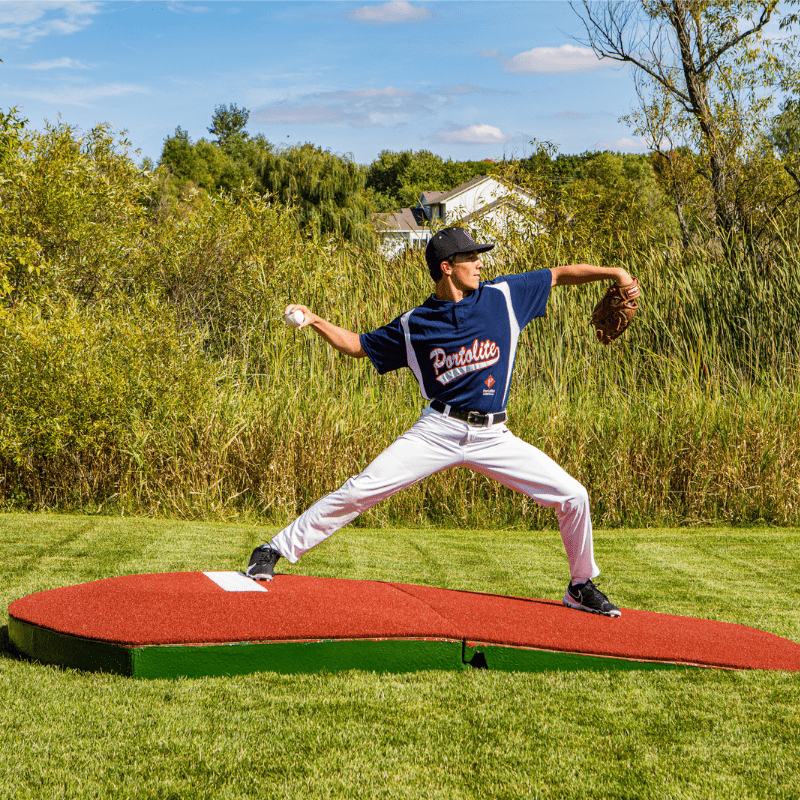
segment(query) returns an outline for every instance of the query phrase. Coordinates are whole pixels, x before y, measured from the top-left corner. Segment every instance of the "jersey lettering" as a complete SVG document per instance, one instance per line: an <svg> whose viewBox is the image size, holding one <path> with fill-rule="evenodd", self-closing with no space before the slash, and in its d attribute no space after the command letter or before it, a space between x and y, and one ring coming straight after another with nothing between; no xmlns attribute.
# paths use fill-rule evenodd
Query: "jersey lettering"
<svg viewBox="0 0 800 800"><path fill-rule="evenodd" d="M436 375L436 380L443 385L446 385L459 376L494 365L500 360L500 350L496 343L490 340L480 341L476 338L471 347L461 347L457 352L448 354L443 348L436 348L430 351L430 355Z"/></svg>
<svg viewBox="0 0 800 800"><path fill-rule="evenodd" d="M458 304L431 295L423 304L406 311L388 324L360 336L360 341L367 355L380 374L407 367L411 370L419 385L424 400L436 399L454 407L485 413L495 413L503 410L508 399L520 331L533 319L544 315L552 281L551 271L544 269L502 276L490 282L480 283L476 290L462 298Z"/></svg>

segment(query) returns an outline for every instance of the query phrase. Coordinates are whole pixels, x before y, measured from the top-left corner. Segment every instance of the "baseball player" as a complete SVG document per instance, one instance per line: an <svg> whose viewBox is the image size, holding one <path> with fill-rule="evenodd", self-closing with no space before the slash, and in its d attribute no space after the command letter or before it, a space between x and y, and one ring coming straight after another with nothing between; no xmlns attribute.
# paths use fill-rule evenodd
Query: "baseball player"
<svg viewBox="0 0 800 800"><path fill-rule="evenodd" d="M292 563L376 503L432 474L456 466L466 466L534 499L538 504L555 510L572 577L562 600L569 607L612 617L620 616L620 611L591 581L600 573L594 559L589 497L583 486L540 450L516 437L506 425L506 410L520 331L532 320L544 315L551 287L611 279L624 286L635 282L625 269L579 264L508 275L481 283L481 254L493 248L494 243L477 244L465 229L450 226L433 235L426 249L426 260L436 291L421 305L411 309L381 328L360 335L324 320L302 305L286 306L287 316L301 310L303 317L295 326L310 327L339 352L357 358L368 358L380 374L405 367L412 371L427 403L416 423L370 463L360 475L350 478L340 488L319 500L272 539L254 550L245 574L256 580L272 580L276 563L282 556Z"/></svg>

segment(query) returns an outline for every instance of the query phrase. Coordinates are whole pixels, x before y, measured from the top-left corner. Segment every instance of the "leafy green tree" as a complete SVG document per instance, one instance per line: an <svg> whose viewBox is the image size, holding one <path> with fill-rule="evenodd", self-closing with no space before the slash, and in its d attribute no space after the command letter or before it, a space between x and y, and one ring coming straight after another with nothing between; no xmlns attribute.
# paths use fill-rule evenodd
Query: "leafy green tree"
<svg viewBox="0 0 800 800"><path fill-rule="evenodd" d="M140 250L130 243L144 241L150 220L154 183L150 176L136 167L125 152L130 142L115 138L108 126L98 125L79 138L73 128L64 124L46 126L44 131L28 131L21 120L13 113L0 116L0 286L7 303L37 299L44 295L69 295L90 302L130 288L139 267Z"/></svg>
<svg viewBox="0 0 800 800"><path fill-rule="evenodd" d="M265 155L274 148L261 134L251 138L244 129L249 113L246 109L239 109L233 104L229 106L218 106L209 131L217 135L218 139L212 142L205 139L192 143L188 133L179 126L172 137L166 138L159 163L170 170L172 194L179 194L190 188L195 187L213 193L236 191L243 186L252 187L259 185L265 161Z"/></svg>
<svg viewBox="0 0 800 800"><path fill-rule="evenodd" d="M752 249L761 234L770 229L770 213L784 202L775 192L780 192L780 180L768 172L775 169L774 162L753 160L761 147L771 108L773 91L795 91L798 80L795 37L769 40L764 29L777 12L778 0L642 0L638 3L616 2L591 3L584 0L580 15L585 25L588 43L599 57L632 64L641 107L626 118L657 152L664 155L667 169L674 163L665 155L683 145L698 155L697 172L706 182L713 209L711 224L729 257L737 257L739 240ZM781 27L787 27L794 19L788 16ZM676 173L672 180L679 181L683 177Z"/></svg>
<svg viewBox="0 0 800 800"><path fill-rule="evenodd" d="M783 162L784 168L793 180L797 190L800 191L800 99L794 98L789 98L780 106L780 112L772 121L769 134L769 142L777 151Z"/></svg>
<svg viewBox="0 0 800 800"><path fill-rule="evenodd" d="M191 182L199 186L208 187L210 174L207 161L192 142L187 132L178 125L173 136L166 139L162 151L160 163L168 167L175 178L182 183Z"/></svg>
<svg viewBox="0 0 800 800"><path fill-rule="evenodd" d="M772 142L782 156L800 153L800 99L789 98L781 105L779 114L773 119L770 132Z"/></svg>
<svg viewBox="0 0 800 800"><path fill-rule="evenodd" d="M249 187L256 187L260 185L261 177L266 161L266 155L274 150L272 144L261 134L254 137L238 135L228 138L217 149L226 157L221 162L221 169L214 172L214 186L217 191L234 191L245 185Z"/></svg>
<svg viewBox="0 0 800 800"><path fill-rule="evenodd" d="M314 239L331 237L352 241L360 245L367 245L372 242L371 207L366 194L364 173L352 159L332 153L309 143L266 154L262 177L262 188L280 203L293 209L299 227Z"/></svg>
<svg viewBox="0 0 800 800"><path fill-rule="evenodd" d="M374 194L376 207L382 211L416 206L423 191L448 191L473 178L496 170L494 163L477 161L455 162L450 159L446 160L428 150L395 152L384 149L366 170L366 185Z"/></svg>
<svg viewBox="0 0 800 800"><path fill-rule="evenodd" d="M704 220L713 219L713 205L706 181L701 176L702 164L701 159L686 146L671 149L661 148L651 154L652 164L656 178L663 191L670 201L679 227L682 248L686 251L695 240L704 236Z"/></svg>
<svg viewBox="0 0 800 800"><path fill-rule="evenodd" d="M506 180L526 188L537 200L534 214L545 236L562 242L567 252L562 255L566 258L616 258L620 242L650 244L674 233L677 227L666 196L660 187L650 156L607 152L588 152L578 155L557 154L552 143L537 143L536 152L526 159L509 163L503 173Z"/></svg>
<svg viewBox="0 0 800 800"><path fill-rule="evenodd" d="M240 136L247 138L245 128L249 119L249 109L239 108L235 104L227 105L223 104L216 107L212 120L212 124L207 131L217 137L217 144L223 145L231 139Z"/></svg>
<svg viewBox="0 0 800 800"><path fill-rule="evenodd" d="M20 116L18 108L12 108L7 113L0 111L0 177L0 219L0 296L9 296L20 274L39 272L39 247L35 240L28 237L25 231L20 229L14 214L13 201L17 194L15 187L11 185L21 167L20 163L25 157L25 128L27 121Z"/></svg>
<svg viewBox="0 0 800 800"><path fill-rule="evenodd" d="M669 212L666 199L658 186L650 157L643 155L599 152L586 159L578 171L576 178L582 202L578 212L585 227L608 241L619 240L621 234L643 235L657 240L675 229L674 218Z"/></svg>
<svg viewBox="0 0 800 800"><path fill-rule="evenodd" d="M392 206L410 207L416 205L422 192L428 190L443 190L446 185L444 163L442 158L427 150L421 150L416 153L409 151L398 152L383 151L367 171L367 186L390 199Z"/></svg>

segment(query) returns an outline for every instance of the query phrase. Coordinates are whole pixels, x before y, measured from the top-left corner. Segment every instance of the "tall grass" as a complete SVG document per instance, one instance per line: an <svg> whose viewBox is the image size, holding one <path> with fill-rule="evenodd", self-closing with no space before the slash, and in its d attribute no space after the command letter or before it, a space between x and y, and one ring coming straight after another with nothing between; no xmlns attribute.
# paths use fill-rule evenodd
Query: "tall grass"
<svg viewBox="0 0 800 800"><path fill-rule="evenodd" d="M0 216L0 254L16 287L0 310L0 501L7 507L101 510L218 518L253 516L282 523L356 472L416 418L423 403L409 371L379 377L367 362L339 356L310 331L292 332L281 323L281 311L288 302L303 302L326 318L359 332L374 329L426 298L433 288L420 252L387 263L377 252L303 238L288 212L249 192L221 198L193 198L167 214L157 200L157 183L128 169L104 169L104 180L137 184L128 195L112 186L113 215L92 195L61 191L49 212L30 222L53 191L53 174L66 183L74 160L84 181L93 173L82 161L119 158L98 133L84 153L62 130L54 130L11 163L21 191L4 198L14 207ZM544 319L534 321L522 334L509 410L514 431L545 450L589 488L598 525L699 524L711 520L797 524L800 520L800 253L795 236L765 272L762 265L726 266L713 252L676 253L665 244L633 237L587 249L560 235L500 239L485 277L579 261L625 267L642 282L641 310L632 329L613 347L599 346L587 322L602 285L555 288ZM480 476L457 470L430 479L364 515L365 524L540 526L553 524L552 516ZM110 253L106 268L87 270L82 251L99 264ZM82 223L64 231L59 223L74 217Z"/></svg>
<svg viewBox="0 0 800 800"><path fill-rule="evenodd" d="M38 309L18 310L5 320L0 342L8 432L2 440L5 454L15 448L16 460L5 459L2 484L7 505L118 510L140 513L226 518L253 515L276 522L288 519L353 474L413 422L422 405L417 386L408 372L378 377L368 363L338 356L312 333L289 331L280 321L280 309L291 300L302 301L337 322L359 330L369 330L425 296L432 288L417 258L385 266L373 256L302 249L281 297L260 300L265 318L243 333L251 352L203 357L202 342L182 334L172 318L109 311L103 325L86 312L73 311L85 330L70 339L67 314L44 322ZM641 316L623 341L606 349L594 342L586 322L597 288L555 289L547 319L534 322L522 339L510 409L512 429L553 456L589 488L597 525L700 524L713 520L794 524L800 517L800 393L789 357L764 370L765 336L756 347L727 350L725 337L692 339L690 332L708 313L697 307L707 292L684 303L681 316L667 329L664 310L672 300L673 281L655 271L631 270L641 276L646 293ZM478 475L458 470L433 477L366 514L363 525L434 524L517 527L552 525L551 514ZM48 360L58 368L45 381L34 365ZM20 437L36 428L45 439Z"/></svg>

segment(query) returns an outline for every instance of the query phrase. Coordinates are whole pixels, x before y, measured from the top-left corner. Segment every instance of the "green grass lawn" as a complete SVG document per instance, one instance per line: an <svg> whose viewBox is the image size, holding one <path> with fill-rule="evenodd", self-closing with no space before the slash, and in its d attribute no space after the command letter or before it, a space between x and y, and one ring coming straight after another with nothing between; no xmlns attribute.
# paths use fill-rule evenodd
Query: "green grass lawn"
<svg viewBox="0 0 800 800"><path fill-rule="evenodd" d="M297 798L382 797L412 798L800 798L800 674L698 670L676 671L502 673L482 670L381 675L363 672L286 676L263 673L243 677L148 681L70 671L15 659L3 627L0 645L0 798ZM800 530L692 529L597 532L597 557L603 573L597 582L618 605L749 624L800 642ZM275 530L259 526L84 516L0 515L0 626L7 625L7 604L34 591L128 573L242 569L253 546L269 538ZM560 599L567 581L566 562L557 532L346 529L293 566L281 560L278 570L332 577L367 578Z"/></svg>

